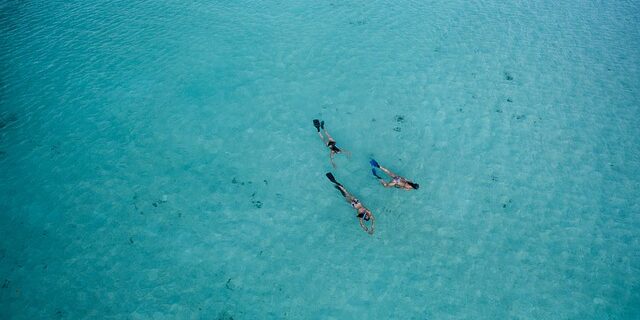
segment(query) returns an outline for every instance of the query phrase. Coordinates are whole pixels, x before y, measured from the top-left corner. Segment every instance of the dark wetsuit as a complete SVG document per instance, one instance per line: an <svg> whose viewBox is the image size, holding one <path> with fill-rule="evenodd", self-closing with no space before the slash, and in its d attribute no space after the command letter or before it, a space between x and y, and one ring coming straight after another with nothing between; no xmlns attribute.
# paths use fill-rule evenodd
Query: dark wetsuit
<svg viewBox="0 0 640 320"><path fill-rule="evenodd" d="M333 140L329 140L329 142L327 144L330 150L336 153L338 153L342 151L336 146L336 142Z"/></svg>

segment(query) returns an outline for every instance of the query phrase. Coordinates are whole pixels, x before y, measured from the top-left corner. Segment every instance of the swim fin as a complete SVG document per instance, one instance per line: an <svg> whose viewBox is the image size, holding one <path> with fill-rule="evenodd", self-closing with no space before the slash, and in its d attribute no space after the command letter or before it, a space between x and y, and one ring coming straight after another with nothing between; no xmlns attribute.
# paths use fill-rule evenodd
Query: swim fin
<svg viewBox="0 0 640 320"><path fill-rule="evenodd" d="M324 128L324 121L321 121L320 124L320 126L323 130Z"/></svg>
<svg viewBox="0 0 640 320"><path fill-rule="evenodd" d="M376 168L380 168L380 166L377 162L376 160L372 159L370 161L371 166L375 167Z"/></svg>
<svg viewBox="0 0 640 320"><path fill-rule="evenodd" d="M317 119L313 119L313 124L315 128L316 128L319 133L320 131L320 121Z"/></svg>
<svg viewBox="0 0 640 320"><path fill-rule="evenodd" d="M337 185L340 185L341 187L341 184L337 182L335 178L331 172L327 172L329 173L326 173L327 178L332 182Z"/></svg>
<svg viewBox="0 0 640 320"><path fill-rule="evenodd" d="M379 179L382 179L377 173L374 167L373 169L372 167L371 171L374 176Z"/></svg>

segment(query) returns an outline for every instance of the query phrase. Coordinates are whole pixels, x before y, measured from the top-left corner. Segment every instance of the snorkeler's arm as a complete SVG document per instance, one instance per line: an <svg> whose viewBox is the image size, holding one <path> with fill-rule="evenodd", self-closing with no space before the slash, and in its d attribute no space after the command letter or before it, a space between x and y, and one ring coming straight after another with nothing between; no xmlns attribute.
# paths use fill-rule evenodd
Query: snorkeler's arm
<svg viewBox="0 0 640 320"><path fill-rule="evenodd" d="M358 220L359 218L359 223L361 227L365 232L369 232L367 227L366 227L364 223L363 218L359 217Z"/></svg>
<svg viewBox="0 0 640 320"><path fill-rule="evenodd" d="M336 166L334 162L334 158L335 154L333 151L330 151L330 161L334 169L336 168Z"/></svg>
<svg viewBox="0 0 640 320"><path fill-rule="evenodd" d="M370 216L370 219L371 223L370 230L367 232L371 235L373 235L375 227L375 217L372 213Z"/></svg>

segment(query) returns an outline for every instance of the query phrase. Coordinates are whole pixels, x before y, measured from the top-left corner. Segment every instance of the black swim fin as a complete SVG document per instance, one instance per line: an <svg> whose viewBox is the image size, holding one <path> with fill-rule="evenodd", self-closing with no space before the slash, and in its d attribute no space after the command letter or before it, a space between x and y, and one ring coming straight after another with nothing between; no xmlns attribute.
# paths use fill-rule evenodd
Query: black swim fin
<svg viewBox="0 0 640 320"><path fill-rule="evenodd" d="M335 178L331 172L327 172L329 173L326 173L327 178L332 182L337 185L340 185L341 187L341 184L337 182Z"/></svg>
<svg viewBox="0 0 640 320"><path fill-rule="evenodd" d="M320 131L320 121L317 119L313 119L313 124L315 128L316 128L319 133Z"/></svg>
<svg viewBox="0 0 640 320"><path fill-rule="evenodd" d="M320 126L323 130L324 128L324 121L321 121L320 124Z"/></svg>

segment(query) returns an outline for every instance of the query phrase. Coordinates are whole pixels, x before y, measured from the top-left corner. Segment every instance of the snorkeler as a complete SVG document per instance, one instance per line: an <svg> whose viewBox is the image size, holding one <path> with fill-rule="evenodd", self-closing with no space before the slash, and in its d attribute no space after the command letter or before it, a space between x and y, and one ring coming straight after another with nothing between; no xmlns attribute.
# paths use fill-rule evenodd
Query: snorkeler
<svg viewBox="0 0 640 320"><path fill-rule="evenodd" d="M363 206L361 202L347 191L342 184L338 183L331 172L325 174L329 180L334 183L336 189L338 189L343 196L357 212L357 218L359 219L359 223L362 229L366 232L371 235L374 233L375 223L375 218L369 209ZM371 221L370 229L365 225L365 221Z"/></svg>
<svg viewBox="0 0 640 320"><path fill-rule="evenodd" d="M317 130L320 137L324 144L329 148L330 152L330 160L333 167L336 168L336 166L333 160L335 155L339 153L346 153L349 158L350 156L350 152L346 150L338 148L336 145L336 141L332 138L324 127L324 121L319 121L318 119L314 119L313 122L314 126ZM320 131L321 127L328 140L325 141L325 137L323 135Z"/></svg>
<svg viewBox="0 0 640 320"><path fill-rule="evenodd" d="M386 168L381 166L374 159L370 159L370 163L372 167L372 173L379 181L384 187L394 187L406 190L416 190L419 188L419 184L415 183L395 174ZM375 169L378 168L393 179L389 182L385 182L384 179L379 176Z"/></svg>

